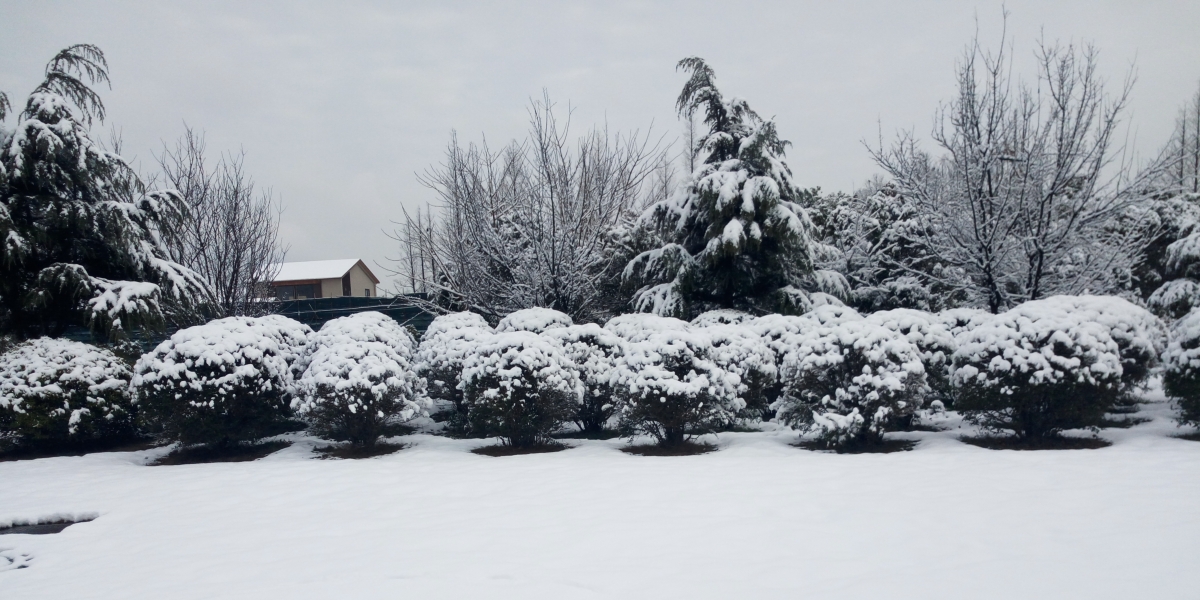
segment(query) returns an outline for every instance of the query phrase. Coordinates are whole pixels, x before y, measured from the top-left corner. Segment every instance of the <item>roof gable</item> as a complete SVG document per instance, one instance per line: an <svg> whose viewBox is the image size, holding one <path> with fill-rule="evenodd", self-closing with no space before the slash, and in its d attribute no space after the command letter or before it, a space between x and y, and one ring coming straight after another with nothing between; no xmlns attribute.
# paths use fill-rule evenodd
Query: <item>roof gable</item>
<svg viewBox="0 0 1200 600"><path fill-rule="evenodd" d="M282 263L276 265L277 273L271 282L300 281L341 278L356 265L360 265L364 272L378 285L379 281L360 259L353 258L347 259Z"/></svg>

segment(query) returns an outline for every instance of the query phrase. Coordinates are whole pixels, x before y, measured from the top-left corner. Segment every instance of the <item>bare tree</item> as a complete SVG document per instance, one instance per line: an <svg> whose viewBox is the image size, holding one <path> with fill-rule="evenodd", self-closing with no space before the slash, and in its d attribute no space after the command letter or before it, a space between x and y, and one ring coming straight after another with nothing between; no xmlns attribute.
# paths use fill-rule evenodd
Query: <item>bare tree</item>
<svg viewBox="0 0 1200 600"><path fill-rule="evenodd" d="M977 38L968 46L957 70L958 97L940 110L932 136L944 154L938 158L921 150L912 132L902 133L892 149L871 149L873 158L894 180L903 194L915 201L931 219L922 241L940 262L961 267L955 278L937 282L948 288L961 288L973 301L995 312L1026 300L1054 295L1112 290L1114 273L1127 272L1136 260L1138 241L1108 225L1128 208L1145 200L1150 185L1168 163L1160 159L1137 171L1117 138L1133 82L1132 73L1113 96L1097 73L1097 50L1089 45L1058 46L1040 42L1036 52L1039 74L1034 86L1012 79L1011 48L1006 40L995 54L981 49Z"/></svg>
<svg viewBox="0 0 1200 600"><path fill-rule="evenodd" d="M1185 193L1200 193L1200 86L1188 103L1180 110L1175 129L1166 151L1172 164L1165 172L1165 187L1172 188Z"/></svg>
<svg viewBox="0 0 1200 600"><path fill-rule="evenodd" d="M429 293L440 306L476 311L493 319L518 309L537 306L555 308L585 322L602 313L602 280L615 243L611 231L633 218L657 163L658 149L636 133L611 135L606 129L595 129L572 143L569 120L560 123L548 96L531 104L529 137L493 152L487 144L462 146L455 136L450 142L444 163L426 172L420 180L438 194L439 202L406 217L392 235L400 244L401 256L393 261L393 272L414 291Z"/></svg>
<svg viewBox="0 0 1200 600"><path fill-rule="evenodd" d="M256 184L244 168L244 152L223 154L213 165L206 154L206 143L203 134L185 125L185 131L172 148L165 145L162 154L156 157L167 185L177 190L184 200L188 212L166 234L172 258L201 274L211 285L217 301L226 315L251 315L263 313L268 307L262 300L264 284L270 281L287 251L279 243L279 217L283 208L270 189L256 191Z"/></svg>

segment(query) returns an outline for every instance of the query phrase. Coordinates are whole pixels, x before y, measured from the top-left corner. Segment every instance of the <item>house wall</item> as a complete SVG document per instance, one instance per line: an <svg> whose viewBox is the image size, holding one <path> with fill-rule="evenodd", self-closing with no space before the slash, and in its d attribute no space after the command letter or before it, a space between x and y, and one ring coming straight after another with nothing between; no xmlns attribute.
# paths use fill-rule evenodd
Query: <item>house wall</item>
<svg viewBox="0 0 1200 600"><path fill-rule="evenodd" d="M375 284L360 265L356 264L350 271L351 289L353 296L360 297L364 295L364 289L370 289L372 298L378 296ZM339 281L339 296L340 294L340 279Z"/></svg>
<svg viewBox="0 0 1200 600"><path fill-rule="evenodd" d="M322 298L342 297L342 287L340 278L334 279L325 279L321 280Z"/></svg>

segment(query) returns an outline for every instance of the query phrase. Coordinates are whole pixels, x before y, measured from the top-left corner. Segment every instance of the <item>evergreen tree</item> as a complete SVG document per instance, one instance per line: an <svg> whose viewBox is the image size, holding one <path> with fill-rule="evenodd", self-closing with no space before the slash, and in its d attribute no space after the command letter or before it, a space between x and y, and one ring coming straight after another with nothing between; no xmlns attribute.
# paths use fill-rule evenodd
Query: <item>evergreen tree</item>
<svg viewBox="0 0 1200 600"><path fill-rule="evenodd" d="M686 185L673 195L648 207L639 223L658 232L668 243L633 257L622 274L625 284L635 290L634 305L639 311L669 316L689 316L715 308L731 308L761 312L805 312L811 305L807 292L819 289L811 239L812 224L799 202L804 192L796 186L783 155L788 142L780 139L773 121L760 118L743 99L724 99L714 84L714 72L702 59L694 57L681 60L677 66L691 74L677 101L678 114L690 120L699 110L709 131L699 140L699 163Z"/></svg>
<svg viewBox="0 0 1200 600"><path fill-rule="evenodd" d="M61 334L70 325L88 326L100 340L124 337L129 330L188 320L211 307L207 284L193 272L168 260L161 233L169 219L183 218L179 195L174 192L151 192L123 159L89 138L91 122L104 120L104 105L89 84L108 83L107 63L99 47L77 44L58 53L47 65L45 79L30 95L13 131L0 130L0 293L0 332L26 337ZM6 96L0 96L0 119L10 108Z"/></svg>

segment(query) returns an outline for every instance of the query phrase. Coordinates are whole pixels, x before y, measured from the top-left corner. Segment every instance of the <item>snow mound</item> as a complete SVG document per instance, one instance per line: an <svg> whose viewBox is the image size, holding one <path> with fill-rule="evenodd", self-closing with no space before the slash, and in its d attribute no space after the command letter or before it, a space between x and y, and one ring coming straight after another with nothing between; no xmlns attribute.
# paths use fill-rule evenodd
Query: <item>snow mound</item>
<svg viewBox="0 0 1200 600"><path fill-rule="evenodd" d="M702 313L691 321L692 326L704 327L721 324L742 324L754 320L754 316L746 312L730 309L719 309Z"/></svg>
<svg viewBox="0 0 1200 600"><path fill-rule="evenodd" d="M559 311L547 308L528 308L511 313L500 320L496 328L496 332L523 331L541 333L551 329L572 326L573 322L571 317Z"/></svg>
<svg viewBox="0 0 1200 600"><path fill-rule="evenodd" d="M687 332L691 330L690 324L679 319L644 313L634 313L614 317L605 324L604 328L629 342L636 342L643 341L654 335L669 332Z"/></svg>

